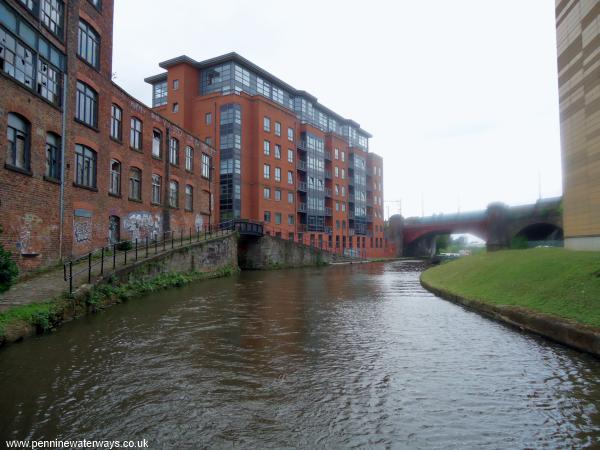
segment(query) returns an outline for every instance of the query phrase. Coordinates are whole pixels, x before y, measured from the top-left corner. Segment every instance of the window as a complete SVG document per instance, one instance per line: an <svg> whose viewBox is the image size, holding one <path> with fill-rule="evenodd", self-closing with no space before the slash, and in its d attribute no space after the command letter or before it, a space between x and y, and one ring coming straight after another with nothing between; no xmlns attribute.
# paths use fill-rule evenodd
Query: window
<svg viewBox="0 0 600 450"><path fill-rule="evenodd" d="M178 165L179 163L179 141L175 138L171 138L170 140L169 151L169 161L171 164Z"/></svg>
<svg viewBox="0 0 600 450"><path fill-rule="evenodd" d="M271 126L271 122L270 118L265 116L263 120L263 128L265 132L270 132Z"/></svg>
<svg viewBox="0 0 600 450"><path fill-rule="evenodd" d="M54 104L59 105L61 104L62 98L61 100L62 77L61 73L50 65L40 57L38 58L37 71L37 93Z"/></svg>
<svg viewBox="0 0 600 450"><path fill-rule="evenodd" d="M293 128L288 128L288 140L292 142L294 141L294 132Z"/></svg>
<svg viewBox="0 0 600 450"><path fill-rule="evenodd" d="M288 192L288 203L293 204L294 202L294 196L292 192Z"/></svg>
<svg viewBox="0 0 600 450"><path fill-rule="evenodd" d="M345 179L345 170L343 167L341 170L341 178L344 179Z"/></svg>
<svg viewBox="0 0 600 450"><path fill-rule="evenodd" d="M293 225L295 221L295 219L294 215L290 214L288 216L288 225Z"/></svg>
<svg viewBox="0 0 600 450"><path fill-rule="evenodd" d="M275 122L275 135L277 136L281 136L281 123L277 122Z"/></svg>
<svg viewBox="0 0 600 450"><path fill-rule="evenodd" d="M345 203L341 203L341 208L342 212L345 212L346 210L346 205Z"/></svg>
<svg viewBox="0 0 600 450"><path fill-rule="evenodd" d="M98 94L90 87L86 84L80 81L77 81L76 104L76 110L75 119L93 128L97 128L98 122Z"/></svg>
<svg viewBox="0 0 600 450"><path fill-rule="evenodd" d="M134 167L130 169L129 180L129 198L133 200L137 200L141 201L141 191L142 173L140 169Z"/></svg>
<svg viewBox="0 0 600 450"><path fill-rule="evenodd" d="M209 125L210 124L212 123L212 114L211 112L207 112L206 114L205 112L205 124Z"/></svg>
<svg viewBox="0 0 600 450"><path fill-rule="evenodd" d="M53 133L48 133L46 137L46 161L45 176L52 179L61 180L61 150L60 137Z"/></svg>
<svg viewBox="0 0 600 450"><path fill-rule="evenodd" d="M172 104L172 111L173 113L177 113L179 110L179 104L176 102Z"/></svg>
<svg viewBox="0 0 600 450"><path fill-rule="evenodd" d="M167 85L166 80L153 85L153 107L156 107L164 105L167 103Z"/></svg>
<svg viewBox="0 0 600 450"><path fill-rule="evenodd" d="M279 213L275 213L275 224L280 225L282 222L282 214L278 212Z"/></svg>
<svg viewBox="0 0 600 450"><path fill-rule="evenodd" d="M263 195L264 199L270 199L271 195L271 192L270 188L266 187L264 187L263 190Z"/></svg>
<svg viewBox="0 0 600 450"><path fill-rule="evenodd" d="M271 220L271 215L270 211L264 211L264 222L270 222Z"/></svg>
<svg viewBox="0 0 600 450"><path fill-rule="evenodd" d="M268 164L264 164L263 171L263 175L265 179L270 179L270 165Z"/></svg>
<svg viewBox="0 0 600 450"><path fill-rule="evenodd" d="M277 144L275 146L275 155L274 153L275 159L281 159L281 146Z"/></svg>
<svg viewBox="0 0 600 450"><path fill-rule="evenodd" d="M179 185L177 181L170 181L169 186L169 206L176 208L178 207Z"/></svg>
<svg viewBox="0 0 600 450"><path fill-rule="evenodd" d="M288 149L288 162L293 163L294 159L294 153L292 149Z"/></svg>
<svg viewBox="0 0 600 450"><path fill-rule="evenodd" d="M270 154L270 142L266 140L264 140L263 147L264 151L264 155L269 156Z"/></svg>
<svg viewBox="0 0 600 450"><path fill-rule="evenodd" d="M156 129L153 129L152 151L152 156L156 158L162 158L162 132Z"/></svg>
<svg viewBox="0 0 600 450"><path fill-rule="evenodd" d="M203 153L202 156L201 160L202 164L202 177L207 178L205 179L210 179L210 156L206 154Z"/></svg>
<svg viewBox="0 0 600 450"><path fill-rule="evenodd" d="M156 174L152 174L152 195L151 202L154 204L160 204L161 200L161 190L162 180L161 176Z"/></svg>
<svg viewBox="0 0 600 450"><path fill-rule="evenodd" d="M173 81L173 90L178 90L179 88L179 81L180 80L176 79L174 80Z"/></svg>
<svg viewBox="0 0 600 450"><path fill-rule="evenodd" d="M212 137L206 137L205 139L205 143L209 146L212 146Z"/></svg>
<svg viewBox="0 0 600 450"><path fill-rule="evenodd" d="M335 202L335 210L338 211L340 210L340 207L339 202Z"/></svg>
<svg viewBox="0 0 600 450"><path fill-rule="evenodd" d="M111 110L111 125L110 136L114 139L119 140L117 141L122 141L122 109L116 105L112 103Z"/></svg>
<svg viewBox="0 0 600 450"><path fill-rule="evenodd" d="M345 188L343 185L341 188L341 193L342 197L345 197Z"/></svg>
<svg viewBox="0 0 600 450"><path fill-rule="evenodd" d="M109 193L115 195L121 195L121 163L117 160L112 159L110 165L110 176L109 189Z"/></svg>
<svg viewBox="0 0 600 450"><path fill-rule="evenodd" d="M339 185L336 184L335 187L335 195L339 195Z"/></svg>
<svg viewBox="0 0 600 450"><path fill-rule="evenodd" d="M190 172L193 171L193 155L194 151L192 147L190 146L186 146L185 153L185 169Z"/></svg>
<svg viewBox="0 0 600 450"><path fill-rule="evenodd" d="M6 163L11 166L26 171L30 171L30 125L28 121L21 116L13 113L8 113L7 132L8 141L7 152L7 156Z"/></svg>
<svg viewBox="0 0 600 450"><path fill-rule="evenodd" d="M341 151L341 160L344 161L345 161L345 152L343 151Z"/></svg>
<svg viewBox="0 0 600 450"><path fill-rule="evenodd" d="M281 168L277 167L275 169L275 181L280 182L281 180Z"/></svg>
<svg viewBox="0 0 600 450"><path fill-rule="evenodd" d="M42 22L51 32L60 37L63 37L63 26L64 6L62 0L41 0L40 5L40 18Z"/></svg>
<svg viewBox="0 0 600 450"><path fill-rule="evenodd" d="M99 68L100 38L97 32L86 22L80 19L79 22L77 55L90 65L97 69Z"/></svg>
<svg viewBox="0 0 600 450"><path fill-rule="evenodd" d="M96 189L96 169L97 157L95 151L88 147L80 144L76 144L75 153L75 182L77 185Z"/></svg>
<svg viewBox="0 0 600 450"><path fill-rule="evenodd" d="M281 190L277 189L275 191L275 200L277 201L281 201Z"/></svg>
<svg viewBox="0 0 600 450"><path fill-rule="evenodd" d="M288 184L293 184L293 173L292 171L288 171Z"/></svg>
<svg viewBox="0 0 600 450"><path fill-rule="evenodd" d="M334 157L337 161L339 158L339 150L340 149L336 148L334 150Z"/></svg>
<svg viewBox="0 0 600 450"><path fill-rule="evenodd" d="M334 168L334 174L336 178L339 177L339 169L336 165Z"/></svg>
<svg viewBox="0 0 600 450"><path fill-rule="evenodd" d="M132 117L131 120L130 144L130 148L137 150L142 150L142 122L138 118Z"/></svg>
<svg viewBox="0 0 600 450"><path fill-rule="evenodd" d="M92 5L98 10L102 9L101 8L101 0L89 0Z"/></svg>
<svg viewBox="0 0 600 450"><path fill-rule="evenodd" d="M185 190L185 210L190 211L194 210L193 209L193 187L190 185L186 185Z"/></svg>

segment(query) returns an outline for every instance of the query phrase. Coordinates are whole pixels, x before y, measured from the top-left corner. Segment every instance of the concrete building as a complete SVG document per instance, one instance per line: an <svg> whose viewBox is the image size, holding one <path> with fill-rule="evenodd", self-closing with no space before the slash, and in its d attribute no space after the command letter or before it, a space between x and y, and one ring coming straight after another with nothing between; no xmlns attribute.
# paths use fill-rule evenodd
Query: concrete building
<svg viewBox="0 0 600 450"><path fill-rule="evenodd" d="M215 211L219 221L236 218L264 221L270 233L319 247L367 256L384 256L383 213L383 160L369 150L370 134L353 121L345 118L322 105L311 94L296 89L236 53L231 53L200 62L183 55L158 64L167 71L145 79L153 87L153 106L156 111L183 127L189 129L219 149L216 174Z"/></svg>
<svg viewBox="0 0 600 450"><path fill-rule="evenodd" d="M600 3L596 0L556 0L556 17L559 89L563 176L563 199L565 247L573 249L588 250L600 250Z"/></svg>
<svg viewBox="0 0 600 450"><path fill-rule="evenodd" d="M165 231L202 227L211 220L210 201L210 169L214 150L200 139L134 99L111 81L112 67L113 0L0 0L0 172L0 224L3 230L0 241L14 256L22 270L38 268L119 240L153 237Z"/></svg>

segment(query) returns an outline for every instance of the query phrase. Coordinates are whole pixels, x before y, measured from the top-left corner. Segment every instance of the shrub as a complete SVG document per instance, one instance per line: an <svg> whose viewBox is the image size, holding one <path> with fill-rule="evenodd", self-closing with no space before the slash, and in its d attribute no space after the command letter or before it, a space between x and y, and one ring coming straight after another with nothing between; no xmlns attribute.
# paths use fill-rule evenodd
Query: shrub
<svg viewBox="0 0 600 450"><path fill-rule="evenodd" d="M511 241L511 249L527 249L528 247L528 241L526 237L521 235L516 235Z"/></svg>
<svg viewBox="0 0 600 450"><path fill-rule="evenodd" d="M118 243L116 247L117 249L121 251L130 250L133 248L131 241L126 240L128 241L123 241Z"/></svg>
<svg viewBox="0 0 600 450"><path fill-rule="evenodd" d="M0 244L0 292L6 291L14 281L18 275L19 271L17 265L12 259L10 252L6 251Z"/></svg>

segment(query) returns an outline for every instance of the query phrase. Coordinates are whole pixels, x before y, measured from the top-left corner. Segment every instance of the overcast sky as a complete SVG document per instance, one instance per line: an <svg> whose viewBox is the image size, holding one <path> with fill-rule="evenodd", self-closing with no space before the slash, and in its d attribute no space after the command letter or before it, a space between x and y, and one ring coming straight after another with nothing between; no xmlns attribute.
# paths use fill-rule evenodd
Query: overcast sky
<svg viewBox="0 0 600 450"><path fill-rule="evenodd" d="M386 214L398 212L401 203L404 216L483 209L491 200L517 204L536 201L540 185L542 197L561 195L560 137L559 133L554 0L404 0L338 1L232 0L215 2L183 0L115 0L114 56L113 69L118 84L149 105L152 91L142 78L161 72L158 62L184 54L201 61L233 50L295 87L314 94L322 104L357 122L373 135L369 149L383 156Z"/></svg>

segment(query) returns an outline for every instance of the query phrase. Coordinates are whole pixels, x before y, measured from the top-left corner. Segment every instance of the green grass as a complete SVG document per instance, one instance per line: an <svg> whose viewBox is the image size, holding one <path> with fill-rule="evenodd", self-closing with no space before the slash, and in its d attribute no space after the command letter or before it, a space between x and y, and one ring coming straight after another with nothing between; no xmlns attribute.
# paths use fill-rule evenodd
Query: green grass
<svg viewBox="0 0 600 450"><path fill-rule="evenodd" d="M470 300L478 300L489 304L517 306L567 319L594 327L600 328L600 252L579 252L553 248L541 248L537 249L500 251L466 257L429 269L422 274L423 281L433 287Z"/></svg>

